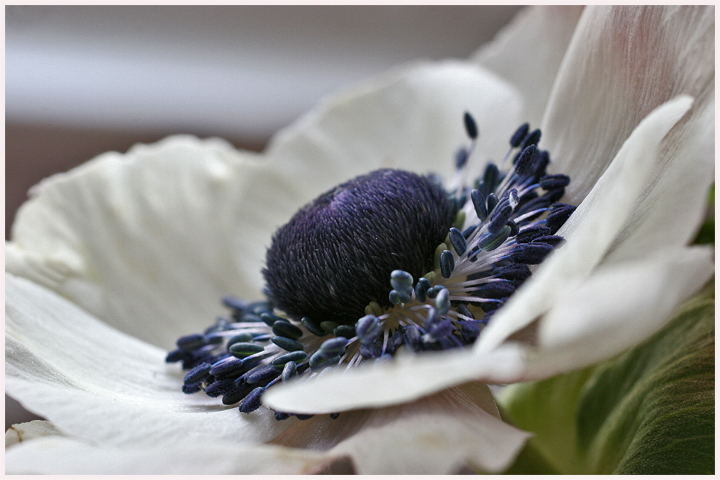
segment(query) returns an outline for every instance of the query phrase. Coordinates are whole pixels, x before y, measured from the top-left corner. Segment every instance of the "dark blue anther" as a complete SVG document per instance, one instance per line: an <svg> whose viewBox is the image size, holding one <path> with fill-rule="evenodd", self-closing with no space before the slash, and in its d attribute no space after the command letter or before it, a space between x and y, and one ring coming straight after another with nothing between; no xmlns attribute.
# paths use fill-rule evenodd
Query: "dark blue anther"
<svg viewBox="0 0 720 480"><path fill-rule="evenodd" d="M188 394L192 394L200 391L201 389L201 384L202 383L199 382L195 383L187 383L183 384L182 389L183 393Z"/></svg>
<svg viewBox="0 0 720 480"><path fill-rule="evenodd" d="M211 369L211 365L207 363L202 363L189 371L184 377L184 383L191 384L200 382L209 374Z"/></svg>
<svg viewBox="0 0 720 480"><path fill-rule="evenodd" d="M532 172L533 162L537 149L536 149L535 145L529 145L523 149L518 158L516 165L516 172L520 177L527 175Z"/></svg>
<svg viewBox="0 0 720 480"><path fill-rule="evenodd" d="M273 359L271 363L274 366L280 367L291 361L298 363L302 362L309 356L303 351L296 351L283 354Z"/></svg>
<svg viewBox="0 0 720 480"><path fill-rule="evenodd" d="M430 281L425 278L420 278L415 287L415 295L418 301L423 302L427 299L427 292L431 285Z"/></svg>
<svg viewBox="0 0 720 480"><path fill-rule="evenodd" d="M448 319L439 317L431 322L428 328L428 333L436 339L441 339L451 335L454 328L453 323Z"/></svg>
<svg viewBox="0 0 720 480"><path fill-rule="evenodd" d="M281 378L283 382L286 382L296 375L297 371L297 365L295 361L290 361L284 364L283 370L281 374Z"/></svg>
<svg viewBox="0 0 720 480"><path fill-rule="evenodd" d="M475 320L475 317L473 313L469 310L465 304L457 304L456 309L460 314Z"/></svg>
<svg viewBox="0 0 720 480"><path fill-rule="evenodd" d="M512 259L517 262L527 264L538 264L542 262L548 254L552 252L554 246L541 243L527 243L525 244L520 244L516 245L511 254Z"/></svg>
<svg viewBox="0 0 720 480"><path fill-rule="evenodd" d="M369 342L375 340L383 332L382 323L377 317L371 315L366 315L358 320L356 324L356 330L358 338L360 338L361 342Z"/></svg>
<svg viewBox="0 0 720 480"><path fill-rule="evenodd" d="M391 304L396 305L409 302L411 298L411 293L406 291L390 290L388 297Z"/></svg>
<svg viewBox="0 0 720 480"><path fill-rule="evenodd" d="M293 339L281 336L274 336L271 340L274 344L285 350L289 352L296 351L300 351L304 349L303 344Z"/></svg>
<svg viewBox="0 0 720 480"><path fill-rule="evenodd" d="M230 338L227 343L228 347L236 343L244 342L248 342L252 340L253 338L252 334L248 333L242 333L235 335Z"/></svg>
<svg viewBox="0 0 720 480"><path fill-rule="evenodd" d="M413 279L412 275L405 271L401 270L395 270L391 272L391 277L390 282L392 287L398 291L405 290L412 287L413 283Z"/></svg>
<svg viewBox="0 0 720 480"><path fill-rule="evenodd" d="M432 299L436 298L436 297L440 290L444 289L445 287L441 285L437 285L428 289L427 294L427 298L431 298Z"/></svg>
<svg viewBox="0 0 720 480"><path fill-rule="evenodd" d="M217 380L209 384L204 390L207 395L213 398L217 397L226 393L232 389L235 385L233 379L223 379L221 380Z"/></svg>
<svg viewBox="0 0 720 480"><path fill-rule="evenodd" d="M479 239L478 243L478 247L486 251L490 251L494 250L504 243L508 239L511 229L508 225L503 225L497 232L493 233L489 233Z"/></svg>
<svg viewBox="0 0 720 480"><path fill-rule="evenodd" d="M561 227L574 211L576 207L571 205L563 204L555 204L552 208L546 220L546 225L551 229L551 233L554 234Z"/></svg>
<svg viewBox="0 0 720 480"><path fill-rule="evenodd" d="M340 325L333 330L333 336L339 337L352 338L356 336L356 332L354 326L348 325Z"/></svg>
<svg viewBox="0 0 720 480"><path fill-rule="evenodd" d="M461 231L455 227L451 227L449 231L449 237L453 247L459 256L463 255L465 253L467 245L466 241Z"/></svg>
<svg viewBox="0 0 720 480"><path fill-rule="evenodd" d="M469 112L464 112L463 118L465 129L468 136L469 137L474 140L477 138L478 134L477 124L472 116Z"/></svg>
<svg viewBox="0 0 720 480"><path fill-rule="evenodd" d="M450 307L450 303L449 292L447 288L442 288L438 293L435 299L435 303L438 314L443 315L448 312Z"/></svg>
<svg viewBox="0 0 720 480"><path fill-rule="evenodd" d="M517 285L531 276L531 272L528 266L524 264L510 264L510 265L499 267L493 271L493 276L500 279L512 280Z"/></svg>
<svg viewBox="0 0 720 480"><path fill-rule="evenodd" d="M547 200L548 202L553 203L558 201L562 198L565 193L565 187L559 187L555 188L546 191L546 193L541 197Z"/></svg>
<svg viewBox="0 0 720 480"><path fill-rule="evenodd" d="M570 184L570 179L567 175L558 174L554 175L546 175L541 178L539 182L540 187L546 190L564 187Z"/></svg>
<svg viewBox="0 0 720 480"><path fill-rule="evenodd" d="M491 193L487 196L486 201L486 208L487 212L492 212L492 211L496 206L498 204L498 200L494 193Z"/></svg>
<svg viewBox="0 0 720 480"><path fill-rule="evenodd" d="M232 296L226 296L221 299L223 305L228 308L232 310L238 311L242 311L246 309L248 304L244 301L236 297Z"/></svg>
<svg viewBox="0 0 720 480"><path fill-rule="evenodd" d="M485 298L502 298L510 296L516 290L516 285L512 282L508 280L497 280L482 284L474 287L473 295Z"/></svg>
<svg viewBox="0 0 720 480"><path fill-rule="evenodd" d="M239 321L244 322L249 322L253 323L258 322L256 323L262 322L260 315L253 313L244 313L239 319Z"/></svg>
<svg viewBox="0 0 720 480"><path fill-rule="evenodd" d="M505 227L509 220L513 212L513 209L507 200L502 200L495 208L491 214L487 228L490 233L495 234Z"/></svg>
<svg viewBox="0 0 720 480"><path fill-rule="evenodd" d="M419 348L421 340L422 335L419 328L415 325L409 325L403 329L403 338L405 343L411 350L415 351Z"/></svg>
<svg viewBox="0 0 720 480"><path fill-rule="evenodd" d="M479 226L478 224L475 224L471 225L463 231L463 236L466 240L467 239L474 233Z"/></svg>
<svg viewBox="0 0 720 480"><path fill-rule="evenodd" d="M288 321L284 320L278 320L272 325L272 330L275 335L286 337L293 339L299 339L302 335L302 330L297 327L293 325Z"/></svg>
<svg viewBox="0 0 720 480"><path fill-rule="evenodd" d="M477 189L473 189L471 192L471 199L477 216L482 222L487 217L488 211L486 203L486 198L481 191Z"/></svg>
<svg viewBox="0 0 720 480"><path fill-rule="evenodd" d="M169 363L173 363L188 359L190 353L177 349L171 351L166 355L165 362Z"/></svg>
<svg viewBox="0 0 720 480"><path fill-rule="evenodd" d="M488 312L493 311L498 309L504 305L505 301L504 299L488 299L483 301L479 302L479 306L483 309L484 312Z"/></svg>
<svg viewBox="0 0 720 480"><path fill-rule="evenodd" d="M246 378L246 382L251 385L256 385L261 384L263 385L272 380L280 375L281 370L273 366L267 365L258 368L258 369L248 373Z"/></svg>
<svg viewBox="0 0 720 480"><path fill-rule="evenodd" d="M233 388L229 390L222 395L222 403L225 405L232 405L237 403L241 401L248 393L251 388L253 388L248 385L243 383L239 385L236 383Z"/></svg>
<svg viewBox="0 0 720 480"><path fill-rule="evenodd" d="M178 348L184 351L191 351L196 349L205 345L206 343L204 335L200 334L191 334L179 338L176 342Z"/></svg>
<svg viewBox="0 0 720 480"><path fill-rule="evenodd" d="M301 324L309 331L313 334L317 336L325 336L326 332L321 328L319 324L314 321L309 317L301 317Z"/></svg>
<svg viewBox="0 0 720 480"><path fill-rule="evenodd" d="M299 420L306 420L311 418L314 416L311 414L295 414L294 416Z"/></svg>
<svg viewBox="0 0 720 480"><path fill-rule="evenodd" d="M466 148L460 147L455 154L455 169L459 170L463 169L467 163L468 158L469 154Z"/></svg>
<svg viewBox="0 0 720 480"><path fill-rule="evenodd" d="M545 175L547 167L550 162L550 156L548 151L542 150L536 158L536 162L534 167L534 173L537 177L541 177Z"/></svg>
<svg viewBox="0 0 720 480"><path fill-rule="evenodd" d="M209 373L215 377L222 377L238 375L239 374L246 370L246 364L244 364L243 360L235 357L228 357L213 364Z"/></svg>
<svg viewBox="0 0 720 480"><path fill-rule="evenodd" d="M512 220L509 220L506 224L510 229L509 236L511 237L516 236L519 232L519 228L517 224Z"/></svg>
<svg viewBox="0 0 720 480"><path fill-rule="evenodd" d="M282 320L286 320L269 312L264 312L260 314L260 316L261 320L269 326L273 326L275 322Z"/></svg>
<svg viewBox="0 0 720 480"><path fill-rule="evenodd" d="M322 343L319 350L326 353L335 353L335 354L343 352L347 343L347 339L343 337L338 337L336 338L328 339Z"/></svg>
<svg viewBox="0 0 720 480"><path fill-rule="evenodd" d="M332 352L326 352L319 350L312 354L310 358L309 365L312 370L318 370L328 366L335 365L339 362L340 358L339 354Z"/></svg>
<svg viewBox="0 0 720 480"><path fill-rule="evenodd" d="M238 358L243 358L263 351L264 347L260 345L253 343L241 342L232 344L228 349L230 354Z"/></svg>
<svg viewBox="0 0 720 480"><path fill-rule="evenodd" d="M500 174L498 167L493 162L489 162L486 166L483 175L483 183L488 192L492 192L497 186L499 182Z"/></svg>
<svg viewBox="0 0 720 480"><path fill-rule="evenodd" d="M455 265L454 258L452 254L449 250L443 250L440 255L440 265L441 273L444 278L450 278L454 269Z"/></svg>
<svg viewBox="0 0 720 480"><path fill-rule="evenodd" d="M526 137L523 143L523 148L525 148L532 145L536 145L539 143L541 136L541 130L539 129L535 129Z"/></svg>
<svg viewBox="0 0 720 480"><path fill-rule="evenodd" d="M510 139L510 145L514 148L518 147L521 143L526 137L528 133L529 129L529 123L524 123L518 127L518 128L513 134Z"/></svg>
<svg viewBox="0 0 720 480"><path fill-rule="evenodd" d="M258 315L264 312L271 312L273 308L272 303L268 301L256 301L258 302L253 302L247 305L246 310L251 313Z"/></svg>
<svg viewBox="0 0 720 480"><path fill-rule="evenodd" d="M558 246L564 242L565 240L563 237L555 235L546 235L533 239L532 243L542 243L550 245L554 247Z"/></svg>
<svg viewBox="0 0 720 480"><path fill-rule="evenodd" d="M291 416L287 413L283 412L276 412L274 416L277 421L281 421L286 419L290 417Z"/></svg>
<svg viewBox="0 0 720 480"><path fill-rule="evenodd" d="M245 397L239 406L240 412L245 413L249 413L253 411L258 409L261 405L261 397L265 390L265 387L256 387Z"/></svg>
<svg viewBox="0 0 720 480"><path fill-rule="evenodd" d="M206 344L217 345L223 342L225 337L223 335L216 333L212 333L210 334L206 334L205 337Z"/></svg>
<svg viewBox="0 0 720 480"><path fill-rule="evenodd" d="M536 238L550 234L550 229L542 225L533 225L516 234L515 239L517 243L526 243L531 241Z"/></svg>

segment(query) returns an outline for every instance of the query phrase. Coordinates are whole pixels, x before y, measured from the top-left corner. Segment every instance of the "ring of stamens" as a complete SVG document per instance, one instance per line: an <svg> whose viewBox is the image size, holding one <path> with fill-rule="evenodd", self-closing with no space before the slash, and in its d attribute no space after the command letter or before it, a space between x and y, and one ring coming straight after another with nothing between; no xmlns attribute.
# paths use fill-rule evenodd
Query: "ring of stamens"
<svg viewBox="0 0 720 480"><path fill-rule="evenodd" d="M528 124L521 125L511 137L509 149L499 166L489 161L482 175L469 184L467 167L474 152L478 132L473 118L466 113L463 120L471 144L458 151L455 157L456 173L451 180L448 194L457 207L457 216L445 240L435 250L434 269L417 280L404 270L395 270L390 274L389 307L383 307L376 301L370 302L354 326L330 321L317 322L310 318L290 319L275 310L270 301L245 302L233 297L224 298L223 303L231 315L220 318L202 333L187 335L178 339L176 349L168 353L166 362L180 362L186 372L182 391L189 394L202 391L210 397L221 397L223 405L239 405L240 412L249 413L260 407L262 394L270 387L298 376L311 378L331 367L349 369L363 362L387 359L403 348L415 352L457 348L472 344L495 313L531 274L531 266L538 264L564 240L555 234L576 208L559 202L570 179L564 175L548 175L545 170L550 162L549 152L538 149L540 130L531 131ZM278 421L292 416L291 412L274 412ZM297 414L299 420L311 417Z"/></svg>

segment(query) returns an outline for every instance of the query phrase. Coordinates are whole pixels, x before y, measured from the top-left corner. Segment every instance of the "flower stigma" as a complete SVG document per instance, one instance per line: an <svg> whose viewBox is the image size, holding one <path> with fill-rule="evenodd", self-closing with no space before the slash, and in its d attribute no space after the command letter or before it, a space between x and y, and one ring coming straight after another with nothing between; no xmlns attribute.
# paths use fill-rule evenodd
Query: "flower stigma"
<svg viewBox="0 0 720 480"><path fill-rule="evenodd" d="M571 178L563 174L547 174L550 154L539 148L541 132L524 123L511 135L509 151L498 164L488 161L481 176L468 182L468 169L479 133L472 115L464 113L464 126L470 142L455 153L455 173L445 187L437 174L421 175L397 169L379 169L352 179L328 191L300 209L272 238L264 271L266 300L250 302L227 296L222 301L229 311L203 332L181 336L166 358L168 363L180 362L186 372L182 391L188 394L202 392L246 413L259 409L264 391L297 376L311 378L330 368L348 369L365 362L386 360L400 351L420 352L464 347L473 344L499 308L532 273L530 266L540 264L564 239L555 234L576 208L560 201ZM293 415L302 420L312 416L275 411L278 421Z"/></svg>

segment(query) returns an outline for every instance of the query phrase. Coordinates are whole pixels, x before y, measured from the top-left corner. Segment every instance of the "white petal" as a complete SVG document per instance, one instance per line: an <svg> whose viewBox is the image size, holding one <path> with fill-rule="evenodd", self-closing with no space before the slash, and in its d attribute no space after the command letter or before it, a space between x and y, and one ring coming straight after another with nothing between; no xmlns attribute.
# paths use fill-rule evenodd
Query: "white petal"
<svg viewBox="0 0 720 480"><path fill-rule="evenodd" d="M589 275L605 255L631 213L634 204L649 181L661 141L667 133L691 106L692 100L687 97L680 97L663 105L652 112L641 122L624 144L609 168L559 232L568 241L543 263L525 285L516 292L484 331L474 348L477 352L494 348L505 340L508 336L529 324L540 315L547 311L564 292Z"/></svg>
<svg viewBox="0 0 720 480"><path fill-rule="evenodd" d="M446 474L455 473L466 465L484 472L497 472L506 468L530 435L514 428L484 410L485 402L492 402L492 397L486 385L467 385L461 388L451 389L414 403L375 411L359 432L329 451L336 454L346 454L352 457L358 474Z"/></svg>
<svg viewBox="0 0 720 480"><path fill-rule="evenodd" d="M153 445L120 447L107 445L97 445L66 437L50 437L35 440L17 445L6 452L6 474L125 474L173 474L177 475L202 474L284 474L312 473L319 470L332 459L330 455L302 450L271 446L239 445L230 443L196 442L165 443Z"/></svg>
<svg viewBox="0 0 720 480"><path fill-rule="evenodd" d="M39 438L51 436L62 436L61 432L50 422L43 420L35 420L13 425L6 431L5 444L5 448L24 442Z"/></svg>
<svg viewBox="0 0 720 480"><path fill-rule="evenodd" d="M284 222L298 206L292 185L256 162L252 155L239 152L220 140L200 140L190 137L172 137L152 145L136 145L127 154L107 153L71 171L47 179L33 189L32 198L20 209L7 254L7 270L55 290L119 329L168 349L178 336L196 331L211 323L216 315L223 312L218 299L227 294L259 296L262 283L260 274L265 249L276 226Z"/></svg>
<svg viewBox="0 0 720 480"><path fill-rule="evenodd" d="M569 174L573 180L566 191L569 203L577 203L587 194L627 137L642 118L659 105L680 94L692 95L696 100L696 110L701 110L712 96L714 87L714 15L712 6L592 6L585 9L561 67L543 121L545 145L553 155L555 171ZM659 176L669 160L675 155L675 150L664 148L662 157L657 159L655 175ZM689 168L696 168L695 161L705 163L705 159L679 158Z"/></svg>
<svg viewBox="0 0 720 480"><path fill-rule="evenodd" d="M515 90L493 74L476 65L454 61L436 63L422 63L394 70L357 87L328 98L290 127L274 137L267 152L275 166L306 189L306 201L341 182L359 174L383 167L401 168L422 173L433 171L443 174L450 173L454 154L459 147L468 143L462 123L463 111L474 113L480 132L477 150L482 156L471 163L476 171L481 167L483 156L489 156L497 160L505 154L510 136L519 123L520 100Z"/></svg>
<svg viewBox="0 0 720 480"><path fill-rule="evenodd" d="M334 455L347 454L352 460L357 474L441 474L454 473L467 463L487 473L505 469L529 435L502 422L492 395L486 385L473 382L404 404L386 408L356 410L342 413L335 421L325 416L316 416L285 431L273 443L294 447L304 446L313 450L327 450Z"/></svg>
<svg viewBox="0 0 720 480"><path fill-rule="evenodd" d="M482 381L486 383L503 383L509 378L518 377L522 371L523 365L516 346L505 346L478 356L468 349L458 351L400 356L385 363L373 363L346 371L330 371L311 380L303 379L270 389L262 398L265 404L278 410L306 413L327 413L367 407L378 407L416 400L431 393L472 380Z"/></svg>
<svg viewBox="0 0 720 480"><path fill-rule="evenodd" d="M610 357L644 340L663 326L669 319L674 309L684 300L704 285L713 275L712 248L693 248L662 250L650 257L601 268L586 282L579 287L566 292L562 301L539 322L538 351L528 359L527 379L541 378L582 367Z"/></svg>
<svg viewBox="0 0 720 480"><path fill-rule="evenodd" d="M661 146L659 161L664 165L659 177L635 208L631 217L611 249L606 262L627 261L663 247L688 245L697 232L697 228L704 220L709 188L714 180L714 122L715 106L712 100L695 111L689 119L672 130Z"/></svg>
<svg viewBox="0 0 720 480"><path fill-rule="evenodd" d="M493 41L483 46L473 55L472 59L496 73L509 82L521 92L524 104L524 119L535 126L539 126L551 89L583 8L582 6L532 6L521 11L497 36Z"/></svg>
<svg viewBox="0 0 720 480"><path fill-rule="evenodd" d="M235 442L266 441L289 425L277 421L263 409L245 417L235 408L222 406L218 400L201 395L186 395L180 392L182 374L176 365L165 365L163 350L114 330L54 293L23 279L8 275L6 281L6 392L28 409L47 418L65 434L106 444L145 444L180 441L191 437L198 442L220 440Z"/></svg>

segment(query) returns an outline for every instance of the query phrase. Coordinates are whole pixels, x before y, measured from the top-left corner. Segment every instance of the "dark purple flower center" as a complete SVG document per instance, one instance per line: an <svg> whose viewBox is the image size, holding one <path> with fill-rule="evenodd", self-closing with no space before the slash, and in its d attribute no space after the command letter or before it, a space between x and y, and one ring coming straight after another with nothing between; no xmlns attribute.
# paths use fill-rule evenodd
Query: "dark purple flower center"
<svg viewBox="0 0 720 480"><path fill-rule="evenodd" d="M277 231L267 252L264 274L270 298L277 307L296 320L306 315L318 322L330 321L352 325L364 312L365 307L371 300L388 307L387 280L393 270L403 269L417 278L432 269L434 250L447 234L456 214L455 204L441 187L428 177L397 169L381 169L352 179L324 193L296 213L289 222Z"/></svg>

